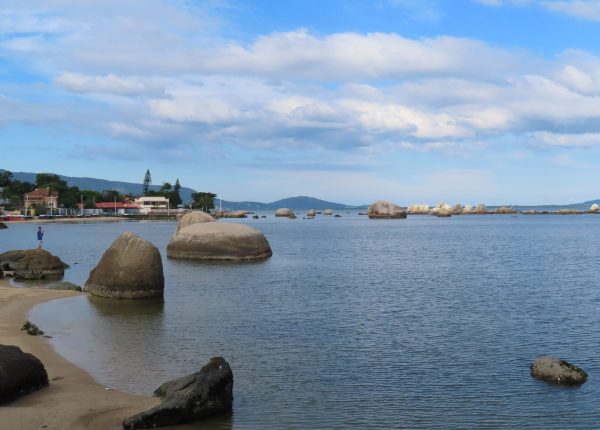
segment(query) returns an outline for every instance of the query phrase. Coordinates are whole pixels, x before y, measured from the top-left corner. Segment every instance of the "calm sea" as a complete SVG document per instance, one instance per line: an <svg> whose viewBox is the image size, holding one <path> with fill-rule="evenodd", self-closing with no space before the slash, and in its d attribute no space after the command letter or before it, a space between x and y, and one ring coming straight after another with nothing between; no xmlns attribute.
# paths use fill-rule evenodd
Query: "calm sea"
<svg viewBox="0 0 600 430"><path fill-rule="evenodd" d="M234 369L234 417L216 422L218 429L469 429L473 428L548 429L599 428L600 418L600 216L461 216L444 219L416 215L405 220L371 220L341 211L342 219L320 216L313 220L263 219L234 220L221 222L245 222L265 232L275 254L267 262L250 264L204 264L166 259L166 246L176 224L167 222L127 222L103 224L46 225L45 247L71 265L64 279L82 285L106 248L121 233L129 230L153 242L163 253L166 283L164 304L101 300L81 296L40 305L31 312L31 319L50 335L57 351L91 373L103 386L149 395L161 382L198 370L211 356L224 356ZM528 366L537 356L556 355L583 367L591 377L581 388L557 388L531 379ZM35 247L35 225L10 225L9 230L0 230L0 251Z"/></svg>

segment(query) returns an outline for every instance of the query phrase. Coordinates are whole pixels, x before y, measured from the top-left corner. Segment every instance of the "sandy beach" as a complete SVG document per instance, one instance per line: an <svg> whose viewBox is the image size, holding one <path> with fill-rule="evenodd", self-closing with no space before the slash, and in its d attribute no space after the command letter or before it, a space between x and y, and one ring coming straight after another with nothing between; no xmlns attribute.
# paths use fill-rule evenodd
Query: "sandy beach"
<svg viewBox="0 0 600 430"><path fill-rule="evenodd" d="M132 395L114 390L109 390L95 382L91 376L84 371L57 354L45 338L30 336L19 329L27 318L28 311L38 303L81 294L69 291L58 291L30 288L15 288L10 286L7 279L2 279L0 283L0 343L10 345L15 345L37 357L45 365L50 381L50 386L0 407L0 429L13 430L50 429L119 429L124 418L158 404L157 398Z"/></svg>

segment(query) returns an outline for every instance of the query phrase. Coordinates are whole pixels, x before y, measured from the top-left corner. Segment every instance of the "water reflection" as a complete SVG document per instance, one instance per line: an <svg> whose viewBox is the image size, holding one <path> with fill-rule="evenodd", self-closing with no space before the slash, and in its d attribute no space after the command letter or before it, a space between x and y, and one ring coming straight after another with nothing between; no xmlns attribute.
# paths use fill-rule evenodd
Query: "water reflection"
<svg viewBox="0 0 600 430"><path fill-rule="evenodd" d="M162 325L162 319L164 315L164 301L160 299L142 300L112 299L88 295L87 297L89 302L93 307L100 317L117 317L124 321L131 319L141 320L139 318L146 318L148 323L154 325Z"/></svg>

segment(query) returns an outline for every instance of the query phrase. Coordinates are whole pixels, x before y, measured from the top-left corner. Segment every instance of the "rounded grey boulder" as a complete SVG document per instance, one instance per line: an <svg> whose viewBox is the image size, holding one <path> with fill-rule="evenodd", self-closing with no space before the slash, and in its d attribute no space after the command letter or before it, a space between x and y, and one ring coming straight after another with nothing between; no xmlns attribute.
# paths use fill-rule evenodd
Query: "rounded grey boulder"
<svg viewBox="0 0 600 430"><path fill-rule="evenodd" d="M379 200L370 205L368 209L367 215L372 219L401 219L407 217L407 211L403 208L396 205L388 201Z"/></svg>
<svg viewBox="0 0 600 430"><path fill-rule="evenodd" d="M48 375L41 361L31 354L23 352L19 347L8 345L0 345L0 405L11 401L44 387L48 386Z"/></svg>
<svg viewBox="0 0 600 430"><path fill-rule="evenodd" d="M117 238L105 252L96 267L92 270L84 288L86 292L96 296L111 298L137 299L154 298L162 298L164 289L164 277L161 256L157 248L149 242L130 232L125 232Z"/></svg>
<svg viewBox="0 0 600 430"><path fill-rule="evenodd" d="M586 372L564 360L553 357L545 356L535 360L530 367L530 372L531 376L553 384L566 385L580 385L586 382L588 376Z"/></svg>
<svg viewBox="0 0 600 430"><path fill-rule="evenodd" d="M269 258L272 254L269 242L261 232L244 224L224 223L207 223L193 224L183 228L173 236L167 247L167 257L174 258L204 260L231 260L235 261L246 260L259 260Z"/></svg>
<svg viewBox="0 0 600 430"><path fill-rule="evenodd" d="M205 212L201 211L190 211L180 217L177 224L176 231L177 233L183 228L189 225L197 223L212 222L216 222L215 218L214 218L209 214Z"/></svg>
<svg viewBox="0 0 600 430"><path fill-rule="evenodd" d="M277 217L295 217L295 215L293 211L291 209L287 208L280 208L276 210L275 215Z"/></svg>

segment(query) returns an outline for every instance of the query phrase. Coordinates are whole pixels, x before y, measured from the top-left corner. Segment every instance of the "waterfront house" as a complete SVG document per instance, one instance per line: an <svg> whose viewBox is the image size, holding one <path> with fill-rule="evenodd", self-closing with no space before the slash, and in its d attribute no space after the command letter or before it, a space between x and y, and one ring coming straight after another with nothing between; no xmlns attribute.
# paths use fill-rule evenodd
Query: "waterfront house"
<svg viewBox="0 0 600 430"><path fill-rule="evenodd" d="M168 214L170 210L170 206L169 199L165 197L161 196L143 196L135 199L135 203L139 206L140 213L146 215L153 213Z"/></svg>
<svg viewBox="0 0 600 430"><path fill-rule="evenodd" d="M58 208L58 192L50 190L47 186L46 188L39 188L25 194L23 199L26 212L32 207L30 206L39 207L44 207L48 209L52 212Z"/></svg>

